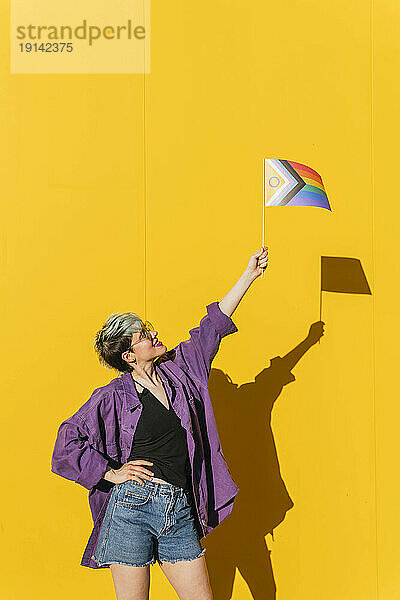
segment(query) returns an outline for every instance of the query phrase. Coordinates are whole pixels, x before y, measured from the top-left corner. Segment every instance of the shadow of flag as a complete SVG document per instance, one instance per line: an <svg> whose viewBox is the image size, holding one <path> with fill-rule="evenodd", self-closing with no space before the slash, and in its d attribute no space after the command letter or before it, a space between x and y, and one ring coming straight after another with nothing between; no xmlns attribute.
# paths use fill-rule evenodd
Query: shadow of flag
<svg viewBox="0 0 400 600"><path fill-rule="evenodd" d="M321 256L321 291L326 291L357 294L372 294L360 260L355 258L325 256Z"/></svg>

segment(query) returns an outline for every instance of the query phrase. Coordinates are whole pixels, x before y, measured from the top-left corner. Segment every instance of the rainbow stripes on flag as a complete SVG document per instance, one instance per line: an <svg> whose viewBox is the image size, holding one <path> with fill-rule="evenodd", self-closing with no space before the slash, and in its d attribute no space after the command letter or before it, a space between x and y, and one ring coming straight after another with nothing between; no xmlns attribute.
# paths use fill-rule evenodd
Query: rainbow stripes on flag
<svg viewBox="0 0 400 600"><path fill-rule="evenodd" d="M319 207L331 210L330 206L321 177L316 171L305 165L297 162L280 159L264 159L264 198L265 206L310 206Z"/></svg>

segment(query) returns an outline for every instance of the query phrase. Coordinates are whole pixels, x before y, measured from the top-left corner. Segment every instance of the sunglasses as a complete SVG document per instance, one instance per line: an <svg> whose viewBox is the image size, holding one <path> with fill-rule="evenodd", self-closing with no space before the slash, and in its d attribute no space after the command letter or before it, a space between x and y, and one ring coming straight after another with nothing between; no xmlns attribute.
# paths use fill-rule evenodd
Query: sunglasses
<svg viewBox="0 0 400 600"><path fill-rule="evenodd" d="M139 338L136 342L132 343L129 349L131 349L135 344L139 343L145 339L152 339L152 332L156 330L155 329L152 323L148 321L145 321L140 329L134 330L135 333L140 331L140 335Z"/></svg>

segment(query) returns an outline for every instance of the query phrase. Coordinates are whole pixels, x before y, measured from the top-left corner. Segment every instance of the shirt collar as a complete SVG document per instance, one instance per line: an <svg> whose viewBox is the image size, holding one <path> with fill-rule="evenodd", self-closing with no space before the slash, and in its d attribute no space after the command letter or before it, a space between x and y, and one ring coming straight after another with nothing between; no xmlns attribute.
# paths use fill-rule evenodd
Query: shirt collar
<svg viewBox="0 0 400 600"><path fill-rule="evenodd" d="M124 391L127 405L129 409L136 407L140 402L140 398L146 389L139 393L136 389L132 376L130 372L124 372L120 378L122 381ZM154 366L156 371L163 383L167 393L170 397L169 387L180 388L178 381L175 381L171 376L167 376L163 368L164 363L159 364L155 361ZM169 363L172 361L165 361Z"/></svg>

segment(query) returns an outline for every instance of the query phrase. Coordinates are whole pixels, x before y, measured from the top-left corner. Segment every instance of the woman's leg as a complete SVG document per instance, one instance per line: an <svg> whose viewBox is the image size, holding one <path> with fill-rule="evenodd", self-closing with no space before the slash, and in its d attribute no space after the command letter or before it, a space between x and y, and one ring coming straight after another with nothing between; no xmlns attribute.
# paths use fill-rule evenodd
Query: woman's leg
<svg viewBox="0 0 400 600"><path fill-rule="evenodd" d="M116 595L117 600L148 600L149 596L150 572L150 565L139 567L117 564L110 564Z"/></svg>
<svg viewBox="0 0 400 600"><path fill-rule="evenodd" d="M164 562L160 562L160 567L177 593L180 600L212 600L212 594L204 555L196 559L187 561L179 561L174 563Z"/></svg>

